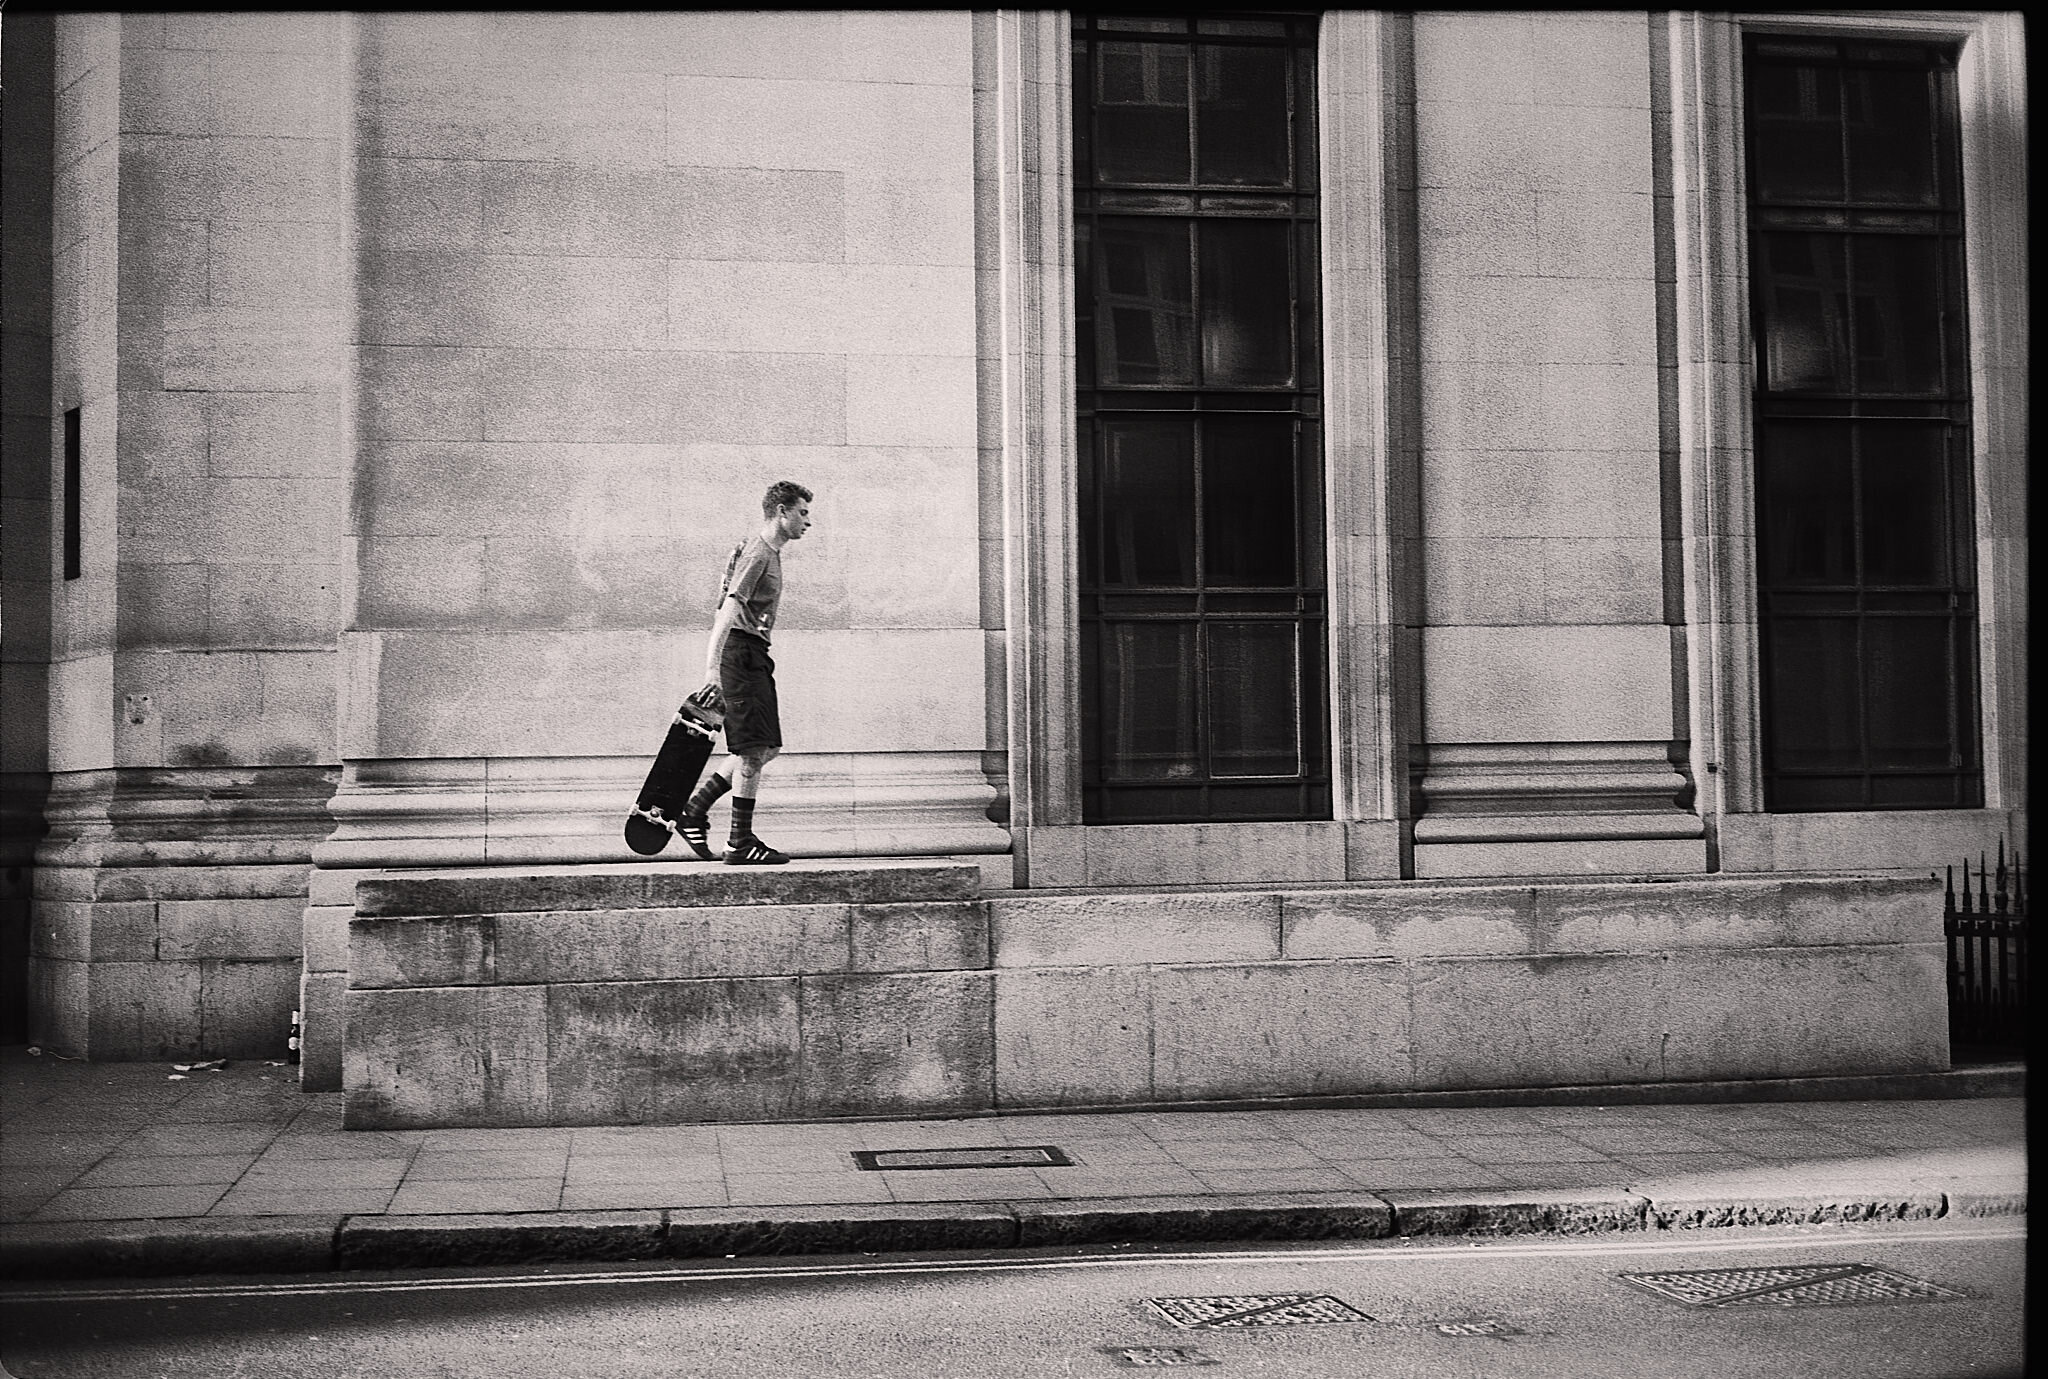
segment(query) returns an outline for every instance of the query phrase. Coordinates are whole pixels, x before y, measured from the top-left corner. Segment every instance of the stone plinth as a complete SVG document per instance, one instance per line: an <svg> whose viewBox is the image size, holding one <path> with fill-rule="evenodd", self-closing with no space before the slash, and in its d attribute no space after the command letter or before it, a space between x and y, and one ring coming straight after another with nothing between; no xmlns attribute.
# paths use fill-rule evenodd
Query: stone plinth
<svg viewBox="0 0 2048 1379"><path fill-rule="evenodd" d="M1932 879L1751 877L1632 882L1386 883L1374 887L981 894L973 863L924 862L743 871L693 864L457 872L361 881L350 931L344 1071L347 1123L355 1128L618 1124L915 1115L1520 1086L1759 1078L1940 1070L1948 1060L1940 895Z"/></svg>

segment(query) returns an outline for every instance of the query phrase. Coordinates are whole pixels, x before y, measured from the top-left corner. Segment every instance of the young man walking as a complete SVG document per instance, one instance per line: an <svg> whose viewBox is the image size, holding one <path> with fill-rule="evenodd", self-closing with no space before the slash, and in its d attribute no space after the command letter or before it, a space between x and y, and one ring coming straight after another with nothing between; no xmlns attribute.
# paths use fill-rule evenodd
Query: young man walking
<svg viewBox="0 0 2048 1379"><path fill-rule="evenodd" d="M705 780L691 797L677 822L678 833L706 861L714 856L708 844L708 810L728 789L733 792L731 829L724 861L731 865L770 865L787 863L790 857L766 844L752 830L762 772L779 753L782 744L776 688L769 648L782 590L781 551L786 542L801 539L810 524L811 491L787 480L770 485L761 502L765 520L758 532L734 550L707 646L706 683L718 685L725 704L724 730L729 757L724 769Z"/></svg>

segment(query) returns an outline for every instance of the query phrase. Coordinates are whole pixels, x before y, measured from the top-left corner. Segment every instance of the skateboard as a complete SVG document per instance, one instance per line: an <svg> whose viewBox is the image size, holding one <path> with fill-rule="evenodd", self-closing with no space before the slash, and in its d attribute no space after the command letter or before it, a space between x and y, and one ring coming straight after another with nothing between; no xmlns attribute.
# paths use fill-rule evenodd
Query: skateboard
<svg viewBox="0 0 2048 1379"><path fill-rule="evenodd" d="M715 736L722 730L724 706L717 686L708 685L686 697L673 720L624 826L625 841L632 850L643 855L659 854L676 834L678 820L712 754Z"/></svg>

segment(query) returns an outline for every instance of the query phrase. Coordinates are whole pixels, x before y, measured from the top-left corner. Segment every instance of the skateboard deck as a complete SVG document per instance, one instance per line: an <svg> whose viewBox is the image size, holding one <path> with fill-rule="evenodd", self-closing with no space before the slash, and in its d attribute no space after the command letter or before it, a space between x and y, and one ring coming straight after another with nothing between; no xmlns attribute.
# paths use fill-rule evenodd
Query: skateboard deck
<svg viewBox="0 0 2048 1379"><path fill-rule="evenodd" d="M687 697L677 712L624 826L625 843L639 855L659 854L676 834L677 822L713 752L715 735L722 729L723 706L716 687L709 685Z"/></svg>

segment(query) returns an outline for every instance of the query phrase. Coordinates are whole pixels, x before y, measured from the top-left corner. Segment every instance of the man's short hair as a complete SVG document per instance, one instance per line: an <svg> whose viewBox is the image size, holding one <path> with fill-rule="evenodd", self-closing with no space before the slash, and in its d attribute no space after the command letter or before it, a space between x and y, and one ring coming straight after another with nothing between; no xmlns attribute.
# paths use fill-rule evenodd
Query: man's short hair
<svg viewBox="0 0 2048 1379"><path fill-rule="evenodd" d="M766 491L762 500L763 516L773 517L778 508L793 506L799 502L810 502L814 497L810 490L791 481L784 480L772 484Z"/></svg>

